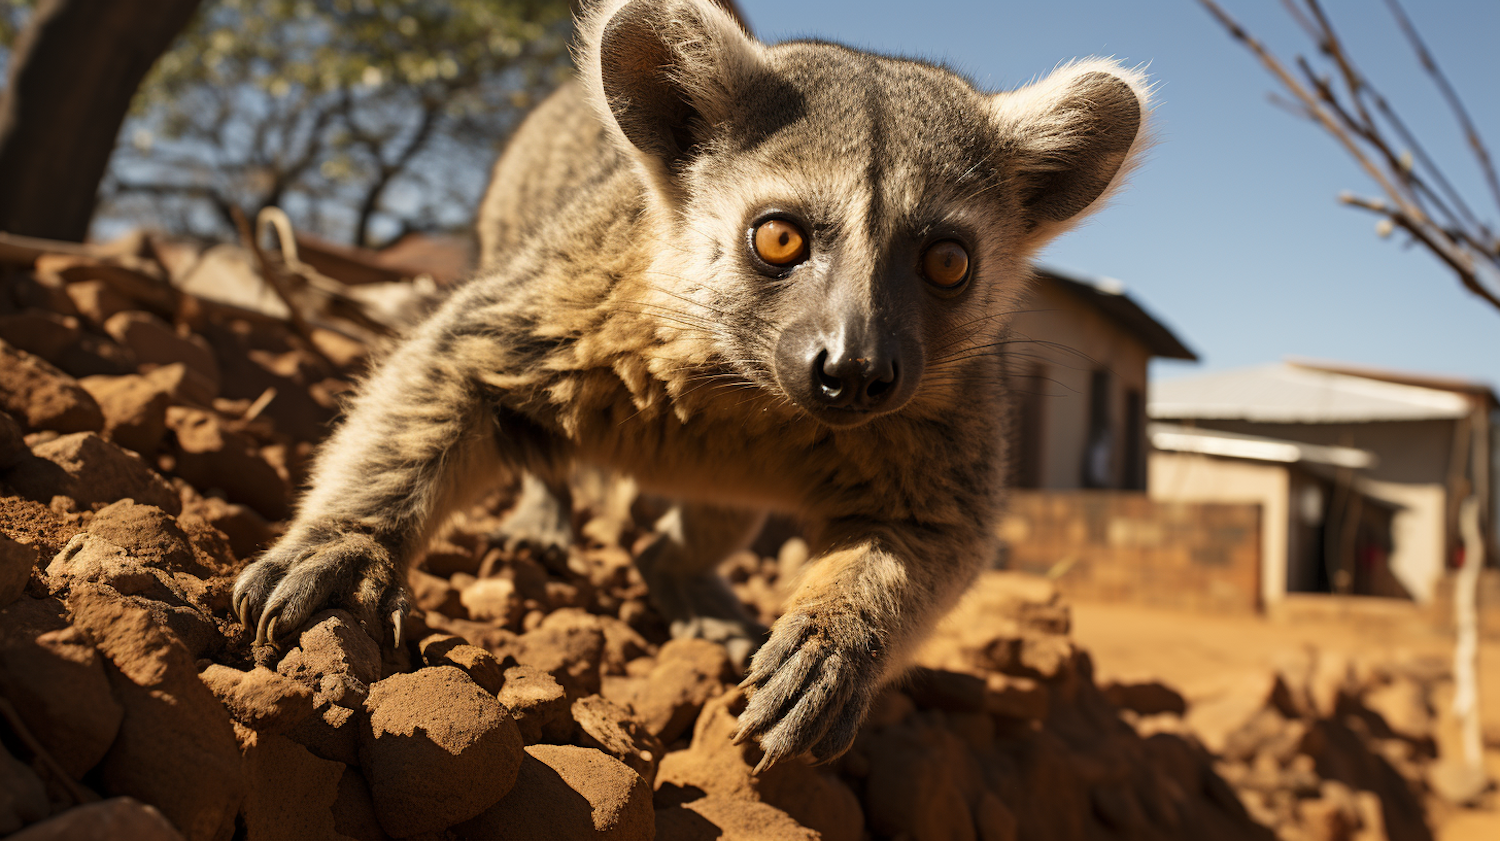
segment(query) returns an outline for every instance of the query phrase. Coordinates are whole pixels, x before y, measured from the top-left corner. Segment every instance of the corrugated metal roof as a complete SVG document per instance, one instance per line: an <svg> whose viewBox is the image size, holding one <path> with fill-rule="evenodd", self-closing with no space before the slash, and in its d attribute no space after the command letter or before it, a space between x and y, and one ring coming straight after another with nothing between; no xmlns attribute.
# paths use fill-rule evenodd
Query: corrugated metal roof
<svg viewBox="0 0 1500 841"><path fill-rule="evenodd" d="M1051 282L1059 288L1086 301L1139 337L1146 345L1152 356L1197 361L1197 356L1168 328L1145 310L1142 306L1127 294L1121 281L1105 277L1091 277L1051 267L1033 266L1035 275L1041 282Z"/></svg>
<svg viewBox="0 0 1500 841"><path fill-rule="evenodd" d="M1151 383L1148 415L1158 419L1233 419L1278 423L1327 423L1460 418L1471 413L1469 401L1459 393L1277 363L1161 382Z"/></svg>
<svg viewBox="0 0 1500 841"><path fill-rule="evenodd" d="M1479 380L1447 375L1440 375L1398 370L1385 369L1297 357L1287 357L1286 362L1295 367L1347 374L1354 376L1465 394L1482 401L1492 407L1500 405L1500 401L1489 383Z"/></svg>
<svg viewBox="0 0 1500 841"><path fill-rule="evenodd" d="M1149 441L1157 450L1197 453L1226 457L1285 463L1308 463L1356 469L1370 468L1378 463L1377 455L1368 451L1351 447L1318 445L1223 431L1207 430L1165 423L1150 423L1147 432Z"/></svg>

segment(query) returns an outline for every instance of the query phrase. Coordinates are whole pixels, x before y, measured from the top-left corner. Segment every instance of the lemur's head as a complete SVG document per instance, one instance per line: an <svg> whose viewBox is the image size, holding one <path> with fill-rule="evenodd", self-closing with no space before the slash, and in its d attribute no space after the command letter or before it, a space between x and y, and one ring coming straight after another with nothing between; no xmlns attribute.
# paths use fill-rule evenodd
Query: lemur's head
<svg viewBox="0 0 1500 841"><path fill-rule="evenodd" d="M594 103L645 177L651 204L670 240L655 263L672 302L711 328L714 356L738 375L780 394L829 427L851 427L896 410L937 412L974 396L966 391L996 378L1000 344L1029 276L1029 259L1040 246L1099 207L1139 155L1149 103L1144 76L1107 60L1080 60L1017 92L983 93L949 70L914 61L875 56L820 42L759 43L710 0L612 0L584 19L580 63Z"/></svg>

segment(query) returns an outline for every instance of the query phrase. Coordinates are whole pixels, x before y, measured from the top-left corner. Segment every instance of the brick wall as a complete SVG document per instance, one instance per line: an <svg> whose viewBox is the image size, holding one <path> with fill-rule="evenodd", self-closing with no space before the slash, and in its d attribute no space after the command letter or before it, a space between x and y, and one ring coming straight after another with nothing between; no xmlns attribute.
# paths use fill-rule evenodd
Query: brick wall
<svg viewBox="0 0 1500 841"><path fill-rule="evenodd" d="M1201 610L1256 611L1260 606L1260 506L1252 504L1158 502L1141 493L1113 491L1013 491L1007 513L998 530L1005 544L1000 560L1001 567L1053 576L1065 596Z"/></svg>

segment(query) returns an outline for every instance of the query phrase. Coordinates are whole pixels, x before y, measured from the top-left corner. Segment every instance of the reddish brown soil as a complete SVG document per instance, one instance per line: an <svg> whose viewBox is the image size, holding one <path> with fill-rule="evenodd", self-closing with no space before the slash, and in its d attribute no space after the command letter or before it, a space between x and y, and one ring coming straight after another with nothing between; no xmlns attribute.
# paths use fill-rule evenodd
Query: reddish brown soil
<svg viewBox="0 0 1500 841"><path fill-rule="evenodd" d="M631 561L655 536L622 512L579 509L581 542L559 559L493 546L504 493L467 513L435 545L411 579L419 610L407 621L401 649L382 649L351 614L324 610L277 647L255 648L228 610L232 575L281 528L310 452L362 363L358 328L300 334L285 324L172 292L165 267L145 256L41 261L0 289L0 352L15 362L0 378L0 780L0 834L28 838L256 839L346 838L895 839L1430 839L1437 824L1459 831L1470 815L1439 804L1427 781L1449 748L1434 710L1449 683L1439 641L1399 654L1362 639L1357 668L1325 654L1280 663L1273 652L1298 649L1301 631L1083 608L1080 623L1044 581L990 572L920 654L908 679L882 693L850 753L826 768L789 760L755 775L759 749L730 741L745 700L728 654L705 641L671 640ZM792 538L766 556L742 552L724 567L740 598L769 620L806 546Z"/></svg>

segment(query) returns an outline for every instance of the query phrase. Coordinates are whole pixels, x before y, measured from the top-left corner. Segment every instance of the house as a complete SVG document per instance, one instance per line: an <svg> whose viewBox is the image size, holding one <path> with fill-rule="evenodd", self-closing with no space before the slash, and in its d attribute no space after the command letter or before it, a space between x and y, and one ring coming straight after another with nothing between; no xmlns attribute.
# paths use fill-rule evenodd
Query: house
<svg viewBox="0 0 1500 841"><path fill-rule="evenodd" d="M1245 434L1156 422L1147 427L1151 445L1149 495L1159 501L1206 503L1253 503L1261 508L1258 585L1261 606L1277 604L1287 592L1347 592L1366 595L1409 596L1409 592L1390 570L1392 522L1398 507L1375 494L1361 472L1377 463L1376 455L1356 448L1310 444Z"/></svg>
<svg viewBox="0 0 1500 841"><path fill-rule="evenodd" d="M1148 362L1153 358L1196 360L1196 355L1169 329L1152 316L1113 279L1085 276L1038 266L1032 295L1013 320L1009 373L1015 398L1010 459L1010 485L1014 488L1052 490L1085 488L1136 490L1146 489L1146 403Z"/></svg>
<svg viewBox="0 0 1500 841"><path fill-rule="evenodd" d="M1431 600L1445 571L1462 561L1458 514L1461 501L1474 494L1492 511L1495 393L1484 383L1296 360L1217 373L1154 384L1148 411L1154 421L1172 426L1152 426L1151 496L1165 501L1256 501L1264 506L1262 589L1268 604L1297 591L1406 595L1421 602ZM1494 517L1486 516L1484 544L1494 547ZM1389 517L1389 549L1378 532Z"/></svg>

